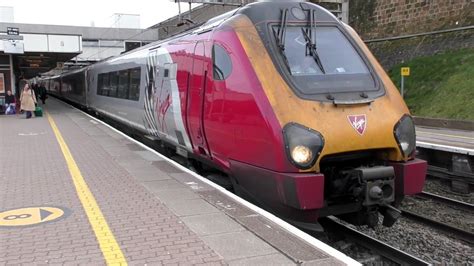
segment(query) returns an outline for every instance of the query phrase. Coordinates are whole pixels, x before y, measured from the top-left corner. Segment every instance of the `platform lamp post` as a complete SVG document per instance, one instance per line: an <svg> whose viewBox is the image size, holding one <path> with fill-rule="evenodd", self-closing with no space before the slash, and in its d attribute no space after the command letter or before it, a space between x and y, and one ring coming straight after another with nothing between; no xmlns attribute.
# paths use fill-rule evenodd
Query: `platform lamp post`
<svg viewBox="0 0 474 266"><path fill-rule="evenodd" d="M403 99L404 97L404 77L406 76L410 76L410 68L408 67L402 67L401 70L401 95Z"/></svg>

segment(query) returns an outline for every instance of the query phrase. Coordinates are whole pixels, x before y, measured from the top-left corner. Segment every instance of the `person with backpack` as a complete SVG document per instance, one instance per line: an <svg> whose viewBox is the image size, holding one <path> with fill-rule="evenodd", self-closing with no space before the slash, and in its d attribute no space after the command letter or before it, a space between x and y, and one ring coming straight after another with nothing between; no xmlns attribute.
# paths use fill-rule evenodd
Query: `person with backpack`
<svg viewBox="0 0 474 266"><path fill-rule="evenodd" d="M28 83L26 83L24 88L22 91L20 99L21 105L21 110L24 110L26 113L26 119L28 119L32 117L32 112L35 111L35 104L37 103L35 94L34 92L30 87Z"/></svg>

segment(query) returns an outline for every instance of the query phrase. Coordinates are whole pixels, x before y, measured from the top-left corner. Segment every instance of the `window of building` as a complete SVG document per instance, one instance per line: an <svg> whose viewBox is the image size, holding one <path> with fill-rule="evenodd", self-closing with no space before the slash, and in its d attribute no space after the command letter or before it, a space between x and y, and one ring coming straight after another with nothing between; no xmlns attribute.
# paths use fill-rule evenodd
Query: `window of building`
<svg viewBox="0 0 474 266"><path fill-rule="evenodd" d="M141 47L141 42L137 42L127 41L125 43L125 52Z"/></svg>
<svg viewBox="0 0 474 266"><path fill-rule="evenodd" d="M213 76L215 80L225 80L229 76L232 71L232 62L230 57L227 51L221 46L217 44L216 43L213 47L212 55L213 61Z"/></svg>
<svg viewBox="0 0 474 266"><path fill-rule="evenodd" d="M83 39L82 44L85 47L98 47L99 45L99 40L95 40L87 39L88 40Z"/></svg>
<svg viewBox="0 0 474 266"><path fill-rule="evenodd" d="M99 41L100 47L117 47L124 48L124 41L118 40L101 40Z"/></svg>

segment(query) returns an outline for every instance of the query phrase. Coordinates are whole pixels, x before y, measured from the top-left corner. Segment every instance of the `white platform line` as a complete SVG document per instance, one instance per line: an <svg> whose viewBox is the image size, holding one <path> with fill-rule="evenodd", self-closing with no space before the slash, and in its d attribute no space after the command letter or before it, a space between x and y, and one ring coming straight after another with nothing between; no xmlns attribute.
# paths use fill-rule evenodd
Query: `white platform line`
<svg viewBox="0 0 474 266"><path fill-rule="evenodd" d="M280 226L295 236L333 257L348 265L361 265L360 263L343 253L320 241L281 219L274 215L241 198L203 177L174 161L166 157L140 142L132 138L102 121L76 108L74 108L78 111L98 122L106 126L110 129L151 152L160 157L184 172L194 176L199 180L211 186L222 193L266 218ZM59 101L64 104L68 104L58 100Z"/></svg>
<svg viewBox="0 0 474 266"><path fill-rule="evenodd" d="M416 145L419 147L445 151L455 153L470 155L474 155L474 149L473 149L458 147L447 145L433 143L418 141L417 140Z"/></svg>

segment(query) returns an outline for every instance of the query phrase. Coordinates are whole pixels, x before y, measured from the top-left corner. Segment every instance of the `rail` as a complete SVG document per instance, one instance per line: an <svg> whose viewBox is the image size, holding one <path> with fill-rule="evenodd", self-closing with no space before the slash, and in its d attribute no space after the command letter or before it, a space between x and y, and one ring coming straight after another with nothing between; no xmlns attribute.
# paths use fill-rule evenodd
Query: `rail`
<svg viewBox="0 0 474 266"><path fill-rule="evenodd" d="M474 241L474 234L459 228L451 226L446 224L426 217L412 212L403 210L401 215L407 218L424 224L441 231L448 235L467 242L473 245Z"/></svg>
<svg viewBox="0 0 474 266"><path fill-rule="evenodd" d="M398 249L387 244L383 242L358 231L347 226L337 221L335 217L330 216L323 219L320 219L320 223L325 227L325 230L329 230L330 232L342 235L350 239L358 244L378 253L382 256L392 261L401 265L430 265L429 263L423 260Z"/></svg>
<svg viewBox="0 0 474 266"><path fill-rule="evenodd" d="M464 209L464 210L474 212L474 204L467 203L462 201L460 201L442 196L424 191L419 194L416 196L427 198L441 202Z"/></svg>

